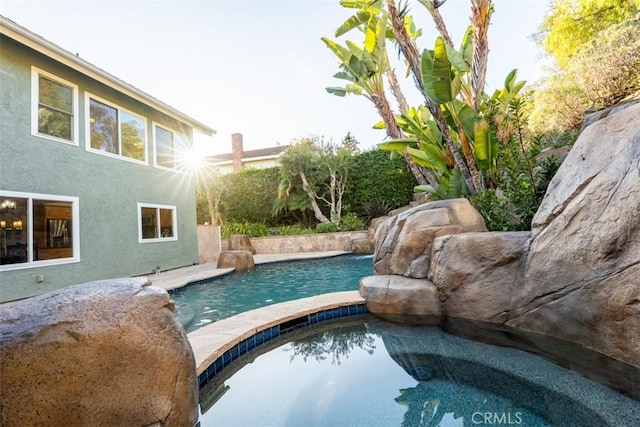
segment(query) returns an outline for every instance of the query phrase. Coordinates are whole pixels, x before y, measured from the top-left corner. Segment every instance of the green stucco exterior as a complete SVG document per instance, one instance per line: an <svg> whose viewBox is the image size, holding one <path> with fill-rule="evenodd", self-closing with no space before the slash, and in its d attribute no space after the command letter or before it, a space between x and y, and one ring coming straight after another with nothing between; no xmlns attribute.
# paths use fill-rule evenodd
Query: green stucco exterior
<svg viewBox="0 0 640 427"><path fill-rule="evenodd" d="M95 280L147 274L158 266L164 270L198 263L196 224L195 179L187 174L155 168L153 164L153 142L152 121L192 138L192 130L188 125L83 74L2 35L0 43L0 190L79 197L80 262L67 264L0 271L0 302L32 296L74 284ZM85 131L89 119L85 115L85 91L147 118L147 166L87 151ZM31 66L78 85L79 145L74 146L31 135ZM144 203L177 206L177 241L138 243L138 203ZM37 284L35 276L44 276L44 281Z"/></svg>

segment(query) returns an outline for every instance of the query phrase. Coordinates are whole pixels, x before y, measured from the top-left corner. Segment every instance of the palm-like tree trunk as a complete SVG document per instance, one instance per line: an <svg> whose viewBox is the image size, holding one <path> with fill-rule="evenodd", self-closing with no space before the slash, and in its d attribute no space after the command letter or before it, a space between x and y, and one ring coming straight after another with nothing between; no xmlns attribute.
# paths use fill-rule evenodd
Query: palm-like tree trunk
<svg viewBox="0 0 640 427"><path fill-rule="evenodd" d="M386 0L387 8L392 26L396 37L396 41L403 55L409 64L416 86L423 95L427 107L433 116L442 135L446 145L450 150L459 169L466 182L470 192L473 196L481 187L476 186L477 179L473 179L467 163L460 153L454 143L440 107L427 96L422 79L421 59L414 41L407 33L405 28L403 19L400 17L394 0Z"/></svg>
<svg viewBox="0 0 640 427"><path fill-rule="evenodd" d="M472 5L471 12L471 21L473 29L473 47L474 45L473 59L470 73L471 77L471 84L474 109L478 110L481 100L481 95L484 89L485 84L489 50L488 43L488 30L490 19L493 9L492 0L471 0Z"/></svg>
<svg viewBox="0 0 640 427"><path fill-rule="evenodd" d="M439 11L439 7L447 0L430 0L426 1L421 2L425 7L431 15L437 29L440 34L447 45L453 46L453 43L443 19Z"/></svg>
<svg viewBox="0 0 640 427"><path fill-rule="evenodd" d="M394 70L390 64L387 60L387 68L386 73L389 83L391 91L395 98L399 109L401 113L405 114L409 112L409 107L406 99L401 89L397 78Z"/></svg>

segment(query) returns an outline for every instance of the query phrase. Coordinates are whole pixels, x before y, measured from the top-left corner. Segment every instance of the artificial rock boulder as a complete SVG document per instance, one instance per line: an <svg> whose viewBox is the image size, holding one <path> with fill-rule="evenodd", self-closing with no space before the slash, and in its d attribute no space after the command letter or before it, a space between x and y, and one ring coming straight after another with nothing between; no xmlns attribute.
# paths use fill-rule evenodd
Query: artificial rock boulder
<svg viewBox="0 0 640 427"><path fill-rule="evenodd" d="M433 240L440 236L468 232L474 232L487 231L482 217L466 199L453 199L426 203L410 209L390 218L378 226L375 237L374 270L375 274L386 275L400 275L412 278L427 278L431 261L431 251Z"/></svg>
<svg viewBox="0 0 640 427"><path fill-rule="evenodd" d="M439 300L441 313L448 318L487 322L494 328L503 323L516 331L541 335L541 344L554 338L580 345L633 367L640 368L640 120L640 103L613 110L605 117L586 127L551 182L544 199L533 220L531 233L476 233L484 230L480 217L467 202L458 200L428 203L406 211L381 223L376 232L375 274L382 275L381 281L362 279L360 291L366 297L369 310L374 313L402 315L428 310L435 313L434 300ZM402 275L419 279L423 284L411 282L406 291L409 299L420 289L429 289L429 296L411 304L397 303L405 279ZM606 384L615 385L623 382L622 376L605 370ZM624 390L640 400L640 379ZM448 220L455 216L470 218L464 225ZM453 203L468 215L459 215L445 203ZM390 297L385 300L384 291L389 290Z"/></svg>
<svg viewBox="0 0 640 427"><path fill-rule="evenodd" d="M255 267L255 263L252 252L244 250L227 250L220 253L217 260L217 268L233 268L237 271L243 271L251 269Z"/></svg>
<svg viewBox="0 0 640 427"><path fill-rule="evenodd" d="M25 300L1 305L0 310L0 335L2 339L0 350L1 426L53 425L130 426L193 426L198 416L197 404L198 384L194 357L184 330L175 318L173 302L166 291L150 286L146 278L97 281L74 286Z"/></svg>
<svg viewBox="0 0 640 427"><path fill-rule="evenodd" d="M546 195L532 222L532 239L526 262L525 274L513 298L515 309L510 315L510 325L525 329L537 331L579 343L636 366L640 367L640 120L640 104L636 104L589 125L582 133L550 184Z"/></svg>
<svg viewBox="0 0 640 427"><path fill-rule="evenodd" d="M248 236L243 234L239 234L237 235L233 235L229 236L229 250L249 251L252 255L256 254L256 250L254 249Z"/></svg>
<svg viewBox="0 0 640 427"><path fill-rule="evenodd" d="M463 233L437 238L434 242L429 278L438 289L443 314L452 317L501 323L506 320L505 315L512 307L512 296L518 287L524 255L530 238L530 232L503 232L477 233Z"/></svg>

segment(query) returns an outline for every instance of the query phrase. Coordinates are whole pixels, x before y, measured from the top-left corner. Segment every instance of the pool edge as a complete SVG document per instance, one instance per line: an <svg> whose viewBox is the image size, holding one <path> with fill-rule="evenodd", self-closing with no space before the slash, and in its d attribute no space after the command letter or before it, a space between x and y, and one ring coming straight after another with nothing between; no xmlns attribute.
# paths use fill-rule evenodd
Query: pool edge
<svg viewBox="0 0 640 427"><path fill-rule="evenodd" d="M199 386L202 387L232 361L251 350L277 337L297 328L339 318L363 314L367 312L364 298L356 290L330 293L275 304L248 311L216 322L190 333L187 336L195 357Z"/></svg>

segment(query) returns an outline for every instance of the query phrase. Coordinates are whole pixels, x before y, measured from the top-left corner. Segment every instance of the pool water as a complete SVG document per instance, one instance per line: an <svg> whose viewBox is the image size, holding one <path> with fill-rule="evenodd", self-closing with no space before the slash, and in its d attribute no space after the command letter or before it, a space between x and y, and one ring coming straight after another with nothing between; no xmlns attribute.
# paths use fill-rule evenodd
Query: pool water
<svg viewBox="0 0 640 427"><path fill-rule="evenodd" d="M191 332L210 323L250 310L272 304L326 293L358 289L359 279L373 274L373 256L346 255L335 257L264 264L246 272L235 272L221 277L213 278L210 282L190 285L170 293L176 304L176 314L187 332Z"/></svg>
<svg viewBox="0 0 640 427"><path fill-rule="evenodd" d="M319 325L287 335L289 342L275 342L261 354L247 354L234 362L200 390L200 427L233 426L463 426L486 425L556 426L640 426L640 403L613 391L572 371L556 365L541 357L516 349L489 345L449 334L436 327L418 327L400 326L367 315L327 325Z"/></svg>

